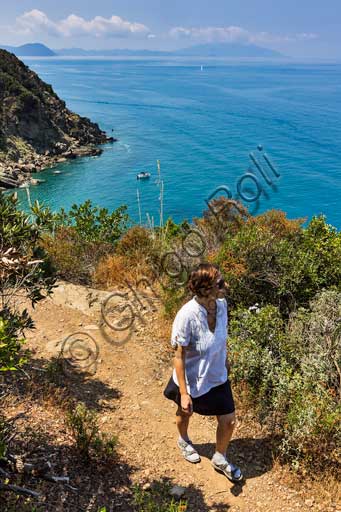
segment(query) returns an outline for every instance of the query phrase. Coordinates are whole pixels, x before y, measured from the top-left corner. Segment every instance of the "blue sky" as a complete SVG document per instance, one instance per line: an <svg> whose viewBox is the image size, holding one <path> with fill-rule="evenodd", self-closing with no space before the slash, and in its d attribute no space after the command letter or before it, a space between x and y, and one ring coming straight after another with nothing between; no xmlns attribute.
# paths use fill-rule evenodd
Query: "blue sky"
<svg viewBox="0 0 341 512"><path fill-rule="evenodd" d="M170 1L152 0L60 0L56 1L44 0L23 0L19 2L0 0L1 17L0 22L0 44L22 44L28 42L42 42L53 48L73 47L94 48L149 48L166 49L183 47L208 42L247 42L274 49L295 57L339 58L341 45L341 4L340 0L246 0L174 0Z"/></svg>

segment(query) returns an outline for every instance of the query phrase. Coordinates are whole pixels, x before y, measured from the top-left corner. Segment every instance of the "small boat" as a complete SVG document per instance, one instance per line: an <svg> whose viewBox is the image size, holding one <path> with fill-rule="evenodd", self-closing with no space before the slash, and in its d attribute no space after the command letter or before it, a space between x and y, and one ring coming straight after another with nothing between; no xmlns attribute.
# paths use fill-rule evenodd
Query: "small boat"
<svg viewBox="0 0 341 512"><path fill-rule="evenodd" d="M59 170L55 170L54 172L53 170L53 174L60 174L63 172Z"/></svg>
<svg viewBox="0 0 341 512"><path fill-rule="evenodd" d="M150 178L150 175L152 175L148 172L142 171L138 173L136 177L138 178L136 179L146 179Z"/></svg>

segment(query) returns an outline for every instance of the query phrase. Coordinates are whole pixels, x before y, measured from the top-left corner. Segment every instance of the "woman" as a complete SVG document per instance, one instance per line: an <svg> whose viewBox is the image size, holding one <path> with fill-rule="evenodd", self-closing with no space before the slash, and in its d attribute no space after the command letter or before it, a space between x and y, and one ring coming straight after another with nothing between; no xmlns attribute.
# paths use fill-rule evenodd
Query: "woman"
<svg viewBox="0 0 341 512"><path fill-rule="evenodd" d="M226 453L235 425L235 408L227 370L227 356L226 345L228 321L227 302L225 296L226 286L218 265L202 262L191 273L188 284L189 288L194 295L192 299L183 305L177 313L172 326L171 344L175 349L174 366L173 373L164 391L164 396L177 403L176 420L179 436L177 443L184 458L188 461L194 463L200 462L200 457L188 436L189 417L195 412L202 415L217 416L216 450L211 460L213 467L224 474L233 482L240 481L243 477L240 469L226 459Z"/></svg>

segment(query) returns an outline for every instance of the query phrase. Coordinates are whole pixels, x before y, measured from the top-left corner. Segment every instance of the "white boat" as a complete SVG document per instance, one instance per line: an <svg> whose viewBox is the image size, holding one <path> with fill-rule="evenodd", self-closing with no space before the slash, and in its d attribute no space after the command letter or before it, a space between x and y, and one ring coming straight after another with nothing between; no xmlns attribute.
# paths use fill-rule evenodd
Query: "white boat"
<svg viewBox="0 0 341 512"><path fill-rule="evenodd" d="M146 179L150 178L150 175L152 175L148 172L142 171L138 173L136 177L138 178L136 179Z"/></svg>

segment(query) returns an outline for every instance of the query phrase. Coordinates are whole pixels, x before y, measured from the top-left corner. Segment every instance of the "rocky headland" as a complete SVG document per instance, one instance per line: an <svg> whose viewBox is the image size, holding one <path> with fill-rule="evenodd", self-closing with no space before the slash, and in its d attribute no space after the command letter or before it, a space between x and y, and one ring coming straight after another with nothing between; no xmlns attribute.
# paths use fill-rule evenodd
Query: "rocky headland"
<svg viewBox="0 0 341 512"><path fill-rule="evenodd" d="M67 108L65 102L58 97L51 86L40 79L38 75L34 72L13 54L0 49L0 188L9 188L22 186L28 183L37 184L40 180L33 178L32 174L53 166L57 163L82 156L95 156L102 153L102 149L98 145L115 141L114 137L110 137L88 118L77 115Z"/></svg>

